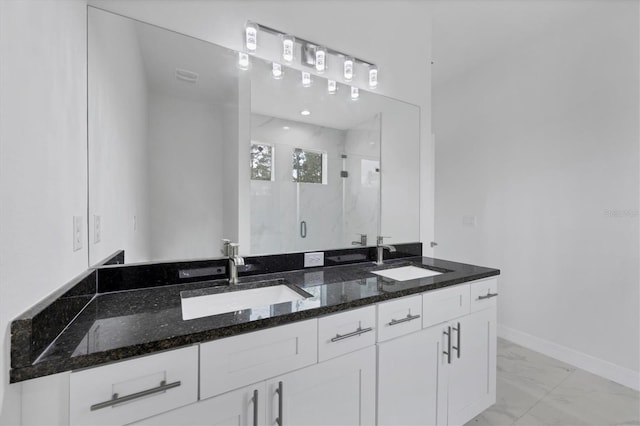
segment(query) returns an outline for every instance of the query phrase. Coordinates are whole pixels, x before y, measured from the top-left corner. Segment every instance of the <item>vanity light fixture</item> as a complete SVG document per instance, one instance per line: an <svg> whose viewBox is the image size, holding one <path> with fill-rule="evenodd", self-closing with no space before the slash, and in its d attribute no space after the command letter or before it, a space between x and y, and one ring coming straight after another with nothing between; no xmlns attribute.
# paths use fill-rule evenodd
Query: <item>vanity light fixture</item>
<svg viewBox="0 0 640 426"><path fill-rule="evenodd" d="M283 69L281 64L274 62L273 61L272 68L272 75L274 79L281 79L283 76Z"/></svg>
<svg viewBox="0 0 640 426"><path fill-rule="evenodd" d="M302 71L301 75L301 79L303 87L310 87L312 82L311 78L311 74L308 72Z"/></svg>
<svg viewBox="0 0 640 426"><path fill-rule="evenodd" d="M294 53L295 37L286 34L282 34L282 57L285 62L290 63L294 60Z"/></svg>
<svg viewBox="0 0 640 426"><path fill-rule="evenodd" d="M334 80L329 79L328 81L327 79L327 89L329 94L336 94L337 90L337 82Z"/></svg>
<svg viewBox="0 0 640 426"><path fill-rule="evenodd" d="M351 87L351 99L353 100L357 100L359 97L359 88L352 86Z"/></svg>
<svg viewBox="0 0 640 426"><path fill-rule="evenodd" d="M243 70L247 70L249 67L249 56L247 53L243 52L238 52L238 67Z"/></svg>
<svg viewBox="0 0 640 426"><path fill-rule="evenodd" d="M248 52L253 53L257 50L257 42L258 30L259 26L251 21L248 21L245 27L245 47Z"/></svg>
<svg viewBox="0 0 640 426"><path fill-rule="evenodd" d="M370 65L369 68L368 74L369 86L371 89L375 89L377 87L378 83L378 70L377 66L373 65Z"/></svg>
<svg viewBox="0 0 640 426"><path fill-rule="evenodd" d="M305 109L300 112L301 115L305 116L309 116L311 113L310 111Z"/></svg>
<svg viewBox="0 0 640 426"><path fill-rule="evenodd" d="M378 67L373 63L318 44L248 20L245 26L245 48L248 53L254 53L258 46L258 37L263 37L259 33L266 33L278 37L281 45L282 62L289 65L299 60L299 65L303 67L310 67L314 73L321 74L327 71L330 57L333 56L342 61L342 75L344 81L352 84L360 68L367 70L368 88L375 89L378 85ZM284 71L283 66L274 64L272 70L275 79ZM337 85L335 81L328 80L328 92L332 94L337 93ZM244 69L248 68L249 62L248 56L246 59L240 58L240 67ZM311 82L303 72L303 84L306 88ZM275 70L279 66L281 70Z"/></svg>

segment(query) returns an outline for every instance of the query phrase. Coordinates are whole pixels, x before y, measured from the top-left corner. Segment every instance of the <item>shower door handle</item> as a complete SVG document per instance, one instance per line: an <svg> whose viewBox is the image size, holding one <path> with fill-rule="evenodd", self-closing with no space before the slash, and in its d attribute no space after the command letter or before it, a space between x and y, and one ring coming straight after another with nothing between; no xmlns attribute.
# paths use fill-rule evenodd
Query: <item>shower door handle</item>
<svg viewBox="0 0 640 426"><path fill-rule="evenodd" d="M307 225L306 221L301 221L300 224L300 237L302 238L306 238L307 234Z"/></svg>

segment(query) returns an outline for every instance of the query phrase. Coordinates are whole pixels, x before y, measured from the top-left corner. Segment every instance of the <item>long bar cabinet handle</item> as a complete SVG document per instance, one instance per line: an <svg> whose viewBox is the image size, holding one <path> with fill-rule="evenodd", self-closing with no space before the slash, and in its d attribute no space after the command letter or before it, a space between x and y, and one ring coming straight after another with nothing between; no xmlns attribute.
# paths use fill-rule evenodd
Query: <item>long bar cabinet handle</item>
<svg viewBox="0 0 640 426"><path fill-rule="evenodd" d="M256 388L253 393L253 399L252 397L253 407L253 426L258 426L258 419L259 415L258 404L258 391Z"/></svg>
<svg viewBox="0 0 640 426"><path fill-rule="evenodd" d="M481 296L478 297L478 300L482 300L491 298L499 296L498 295L498 293L492 293L488 292L487 295Z"/></svg>
<svg viewBox="0 0 640 426"><path fill-rule="evenodd" d="M455 349L457 353L457 358L459 359L461 355L461 326L460 322L458 322L456 327L452 328L457 332L457 345L452 348Z"/></svg>
<svg viewBox="0 0 640 426"><path fill-rule="evenodd" d="M276 418L276 422L279 426L283 426L283 382L279 380L278 387L275 393L277 393L279 398L278 401L278 417Z"/></svg>
<svg viewBox="0 0 640 426"><path fill-rule="evenodd" d="M119 397L117 393L114 393L111 400L91 405L90 410L94 411L137 399L154 394L164 392L170 389L178 387L182 384L180 381L173 382L168 384L163 380L158 387L153 388L134 393L126 396Z"/></svg>
<svg viewBox="0 0 640 426"><path fill-rule="evenodd" d="M364 328L358 327L358 329L352 332L342 335L338 334L333 338L331 338L331 342L334 342L360 335L364 333L369 332L373 330L374 329L370 327Z"/></svg>
<svg viewBox="0 0 640 426"><path fill-rule="evenodd" d="M448 326L447 331L443 331L443 334L447 336L447 351L443 351L443 354L447 355L447 363L451 365L451 353L452 349L451 336L451 328L452 327Z"/></svg>
<svg viewBox="0 0 640 426"><path fill-rule="evenodd" d="M399 320L393 319L387 325L391 326L411 321L417 319L418 319L422 316L418 314L413 316L409 313L406 317Z"/></svg>

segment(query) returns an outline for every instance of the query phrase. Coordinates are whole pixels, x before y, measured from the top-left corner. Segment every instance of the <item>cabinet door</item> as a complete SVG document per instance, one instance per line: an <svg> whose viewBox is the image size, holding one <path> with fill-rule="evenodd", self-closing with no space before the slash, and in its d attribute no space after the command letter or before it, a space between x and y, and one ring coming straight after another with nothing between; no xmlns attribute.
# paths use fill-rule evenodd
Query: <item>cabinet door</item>
<svg viewBox="0 0 640 426"><path fill-rule="evenodd" d="M338 357L273 379L267 382L267 392L271 400L267 408L267 425L279 424L285 426L294 425L298 426L307 425L373 425L375 421L375 346ZM281 382L282 394L277 393ZM276 422L276 418L281 418L281 422Z"/></svg>
<svg viewBox="0 0 640 426"><path fill-rule="evenodd" d="M452 361L448 369L448 425L462 425L490 406L495 403L496 361L496 308L492 307L469 315L450 323L452 327Z"/></svg>
<svg viewBox="0 0 640 426"><path fill-rule="evenodd" d="M378 425L433 425L437 423L438 381L438 372L440 363L441 341L441 327L433 327L392 340L378 345Z"/></svg>
<svg viewBox="0 0 640 426"><path fill-rule="evenodd" d="M149 418L138 423L135 425L144 425L173 426L177 425L210 426L248 426L265 425L265 409L267 401L265 390L265 382L243 388L186 406Z"/></svg>

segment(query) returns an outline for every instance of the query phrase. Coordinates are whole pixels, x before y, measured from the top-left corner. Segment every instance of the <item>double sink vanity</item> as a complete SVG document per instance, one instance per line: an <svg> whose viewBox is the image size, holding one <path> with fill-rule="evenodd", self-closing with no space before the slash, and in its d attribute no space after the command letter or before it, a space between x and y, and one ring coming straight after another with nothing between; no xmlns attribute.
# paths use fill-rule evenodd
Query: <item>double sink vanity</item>
<svg viewBox="0 0 640 426"><path fill-rule="evenodd" d="M497 270L419 256L422 244L405 244L380 266L373 262L376 247L324 252L327 267L301 267L303 253L246 258L248 275L241 274L238 284L228 284L223 260L217 261L97 267L96 292L56 336L54 330L35 330L55 321L53 311L67 316L71 305L60 309L63 300L76 298L83 281L65 289L65 293L23 315L13 323L12 353L22 353L23 330L31 329L30 348L44 347L32 360L12 359L12 381L23 381L23 407L41 407L26 418L45 419L51 424L143 424L334 425L463 424L495 402L496 318ZM45 348L41 336L56 337ZM214 274L206 279L192 276L205 273ZM60 396L52 403L51 394Z"/></svg>

